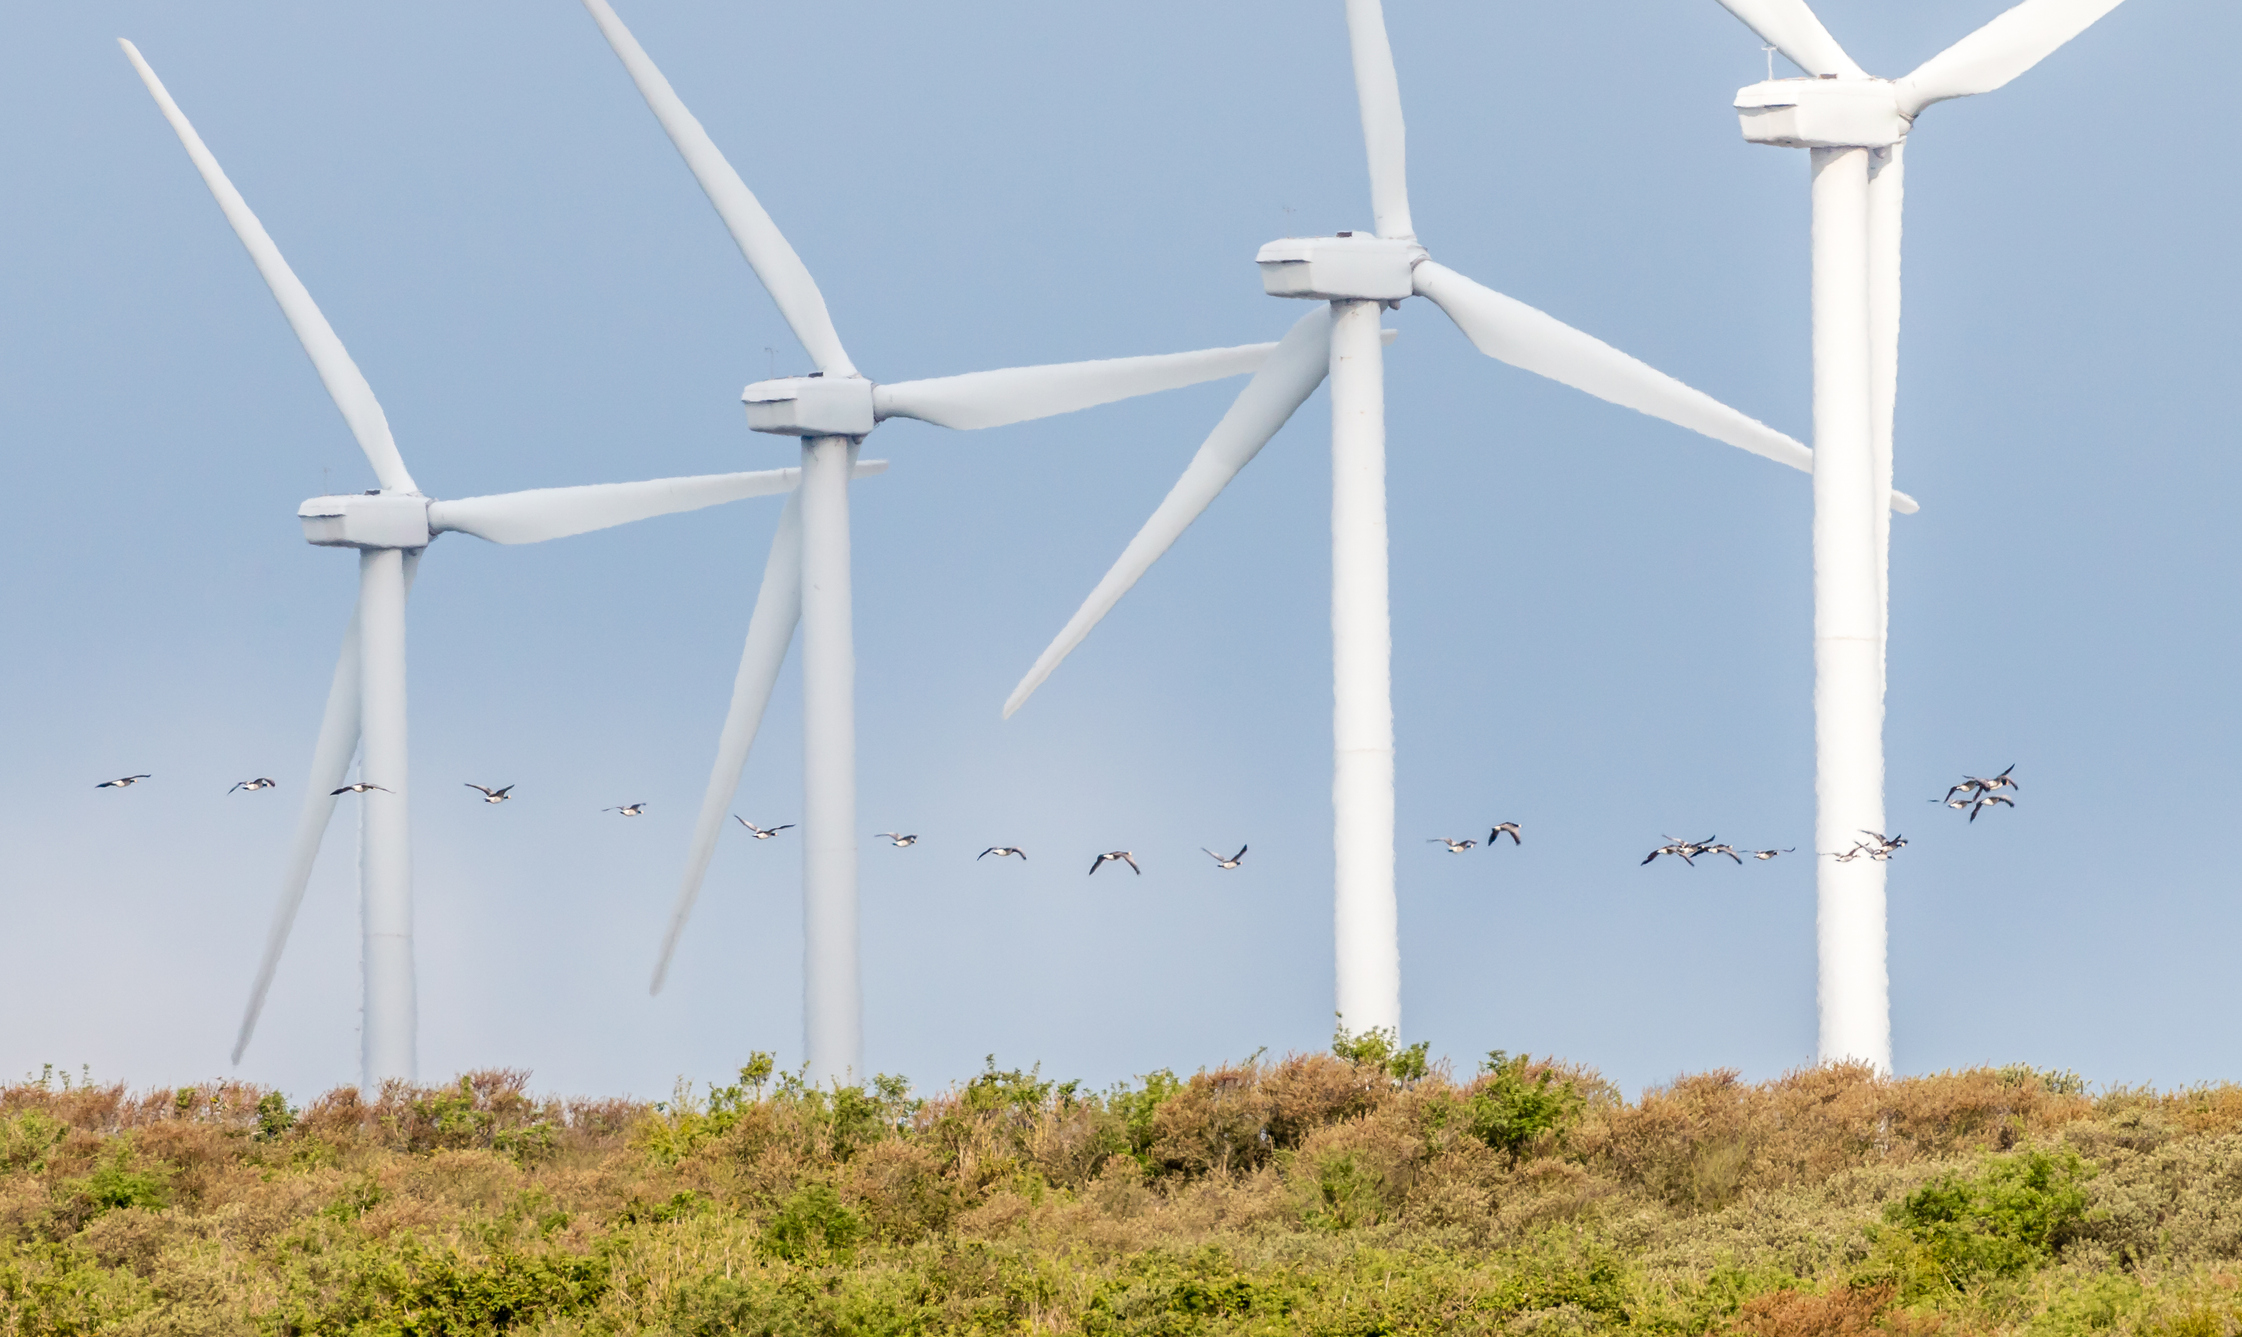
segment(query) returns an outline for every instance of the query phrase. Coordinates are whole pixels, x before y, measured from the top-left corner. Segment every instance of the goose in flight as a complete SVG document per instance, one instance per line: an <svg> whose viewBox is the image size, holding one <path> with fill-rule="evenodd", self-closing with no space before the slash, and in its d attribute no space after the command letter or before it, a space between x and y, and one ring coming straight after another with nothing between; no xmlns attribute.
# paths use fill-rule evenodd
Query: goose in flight
<svg viewBox="0 0 2242 1337"><path fill-rule="evenodd" d="M1460 854L1476 847L1479 842L1473 839L1466 839L1461 841L1445 838L1429 838L1425 843L1440 843L1445 845L1449 854Z"/></svg>
<svg viewBox="0 0 2242 1337"><path fill-rule="evenodd" d="M1741 857L1732 845L1716 843L1708 843L1697 846L1696 854L1713 854L1726 855L1739 865L1743 862Z"/></svg>
<svg viewBox="0 0 2242 1337"><path fill-rule="evenodd" d="M1672 855L1693 866L1695 854L1705 851L1706 844L1702 842L1691 842L1677 839L1667 835L1665 839L1668 843L1653 850L1642 862L1642 866L1649 864L1662 855Z"/></svg>
<svg viewBox="0 0 2242 1337"><path fill-rule="evenodd" d="M1958 793L1967 796L1990 793L2003 789L2016 789L2021 787L2011 776L2014 767L2014 762L1992 778L1967 777L1949 790L1945 800L1952 807L1951 801Z"/></svg>
<svg viewBox="0 0 2242 1337"><path fill-rule="evenodd" d="M463 782L464 786L480 791L484 796L484 802L493 804L505 802L510 796L510 790L515 786L511 785L500 788L493 788L472 782Z"/></svg>
<svg viewBox="0 0 2242 1337"><path fill-rule="evenodd" d="M1980 795L1975 801L1970 810L1969 821L1973 823L1980 812L1989 806L1996 805L2015 807L2014 801L1998 794L1989 791Z"/></svg>
<svg viewBox="0 0 2242 1337"><path fill-rule="evenodd" d="M1515 845L1522 844L1519 824L1515 822L1503 822L1495 825L1486 841L1487 846L1491 848L1498 843L1498 837L1507 833Z"/></svg>
<svg viewBox="0 0 2242 1337"><path fill-rule="evenodd" d="M787 829L791 829L793 824L785 824L766 829L760 828L735 814L735 820L745 827L757 840L766 840Z"/></svg>
<svg viewBox="0 0 2242 1337"><path fill-rule="evenodd" d="M642 801L628 805L607 808L603 808L601 812L616 812L625 817L634 817L642 815L646 803Z"/></svg>
<svg viewBox="0 0 2242 1337"><path fill-rule="evenodd" d="M1133 858L1133 852L1123 850L1104 853L1096 857L1089 871L1092 875L1107 863L1118 861L1127 863L1137 875L1141 876L1141 868L1137 866Z"/></svg>
<svg viewBox="0 0 2242 1337"><path fill-rule="evenodd" d="M1242 844L1240 850L1234 855L1226 858L1212 850L1202 847L1203 852L1207 853L1215 862L1217 867L1223 869L1235 869L1239 867L1248 847Z"/></svg>
<svg viewBox="0 0 2242 1337"><path fill-rule="evenodd" d="M890 840L893 846L899 848L908 847L916 843L919 838L916 834L889 833L876 833L878 837Z"/></svg>
<svg viewBox="0 0 2242 1337"><path fill-rule="evenodd" d="M240 782L230 788L227 792L246 791L252 792L277 787L277 781L269 778L261 777Z"/></svg>
<svg viewBox="0 0 2242 1337"><path fill-rule="evenodd" d="M149 774L132 775L98 783L95 788L125 788L130 787L140 780L151 778Z"/></svg>
<svg viewBox="0 0 2242 1337"><path fill-rule="evenodd" d="M1763 862L1771 860L1782 854L1795 852L1794 849L1767 849L1761 850L1748 851L1752 858Z"/></svg>
<svg viewBox="0 0 2242 1337"><path fill-rule="evenodd" d="M379 785L361 781L346 785L331 792L330 797L337 796L347 793L362 795L370 791L389 793L393 792Z"/></svg>
<svg viewBox="0 0 2242 1337"><path fill-rule="evenodd" d="M977 861L992 854L1001 858L1015 855L1025 861L1027 857L1023 849L1018 847L1007 847L999 846L986 848L980 855L976 856Z"/></svg>
<svg viewBox="0 0 2242 1337"><path fill-rule="evenodd" d="M1892 855L1907 845L1909 841L1902 835L1889 836L1863 829L1861 833L1871 838L1856 848L1873 859L1881 861L1889 860Z"/></svg>

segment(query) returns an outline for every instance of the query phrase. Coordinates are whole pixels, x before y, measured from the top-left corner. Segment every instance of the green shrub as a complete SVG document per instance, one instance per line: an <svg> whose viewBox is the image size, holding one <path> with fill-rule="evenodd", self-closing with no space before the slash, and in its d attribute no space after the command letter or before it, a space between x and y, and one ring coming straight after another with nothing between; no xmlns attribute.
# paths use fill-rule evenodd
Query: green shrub
<svg viewBox="0 0 2242 1337"><path fill-rule="evenodd" d="M283 1093L272 1090L257 1101L257 1130L254 1136L261 1141L274 1141L286 1135L296 1123L297 1115L290 1107Z"/></svg>
<svg viewBox="0 0 2242 1337"><path fill-rule="evenodd" d="M1355 1065L1384 1071L1391 1079L1405 1086L1412 1085L1429 1073L1429 1042L1421 1041L1405 1048L1399 1045L1398 1033L1389 1028L1373 1028L1360 1033L1351 1033L1342 1021L1335 1030L1332 1048L1333 1055Z"/></svg>
<svg viewBox="0 0 2242 1337"><path fill-rule="evenodd" d="M69 1131L68 1125L36 1108L0 1120L0 1174L37 1174L45 1169L50 1153L63 1142Z"/></svg>
<svg viewBox="0 0 2242 1337"><path fill-rule="evenodd" d="M1954 1171L1938 1177L1886 1209L1885 1220L1905 1235L1947 1286L1959 1291L1985 1279L2018 1276L2043 1264L2076 1232L2086 1216L2087 1196L2082 1183L2090 1174L2075 1154L2056 1155L2037 1150L1992 1158L1973 1175Z"/></svg>
<svg viewBox="0 0 2242 1337"><path fill-rule="evenodd" d="M68 1193L87 1206L89 1215L130 1207L159 1209L169 1204L169 1178L160 1170L131 1169L132 1149L129 1141L118 1138L91 1173L70 1182L66 1187Z"/></svg>
<svg viewBox="0 0 2242 1337"><path fill-rule="evenodd" d="M1536 1071L1529 1056L1510 1057L1504 1050L1494 1050L1480 1068L1485 1077L1465 1101L1466 1124L1472 1135L1515 1160L1544 1137L1560 1142L1568 1128L1577 1121L1587 1101L1570 1080L1559 1081L1553 1068L1544 1063Z"/></svg>
<svg viewBox="0 0 2242 1337"><path fill-rule="evenodd" d="M1104 1099L1107 1109L1120 1118L1131 1154L1149 1167L1151 1150L1159 1135L1154 1121L1161 1105L1182 1091L1187 1084L1175 1076L1172 1070L1161 1069L1140 1077L1141 1086L1133 1088L1124 1083L1113 1088Z"/></svg>
<svg viewBox="0 0 2242 1337"><path fill-rule="evenodd" d="M787 1198L764 1231L763 1248L772 1257L793 1263L846 1261L866 1231L862 1217L848 1207L834 1187L823 1183L813 1183L800 1188Z"/></svg>

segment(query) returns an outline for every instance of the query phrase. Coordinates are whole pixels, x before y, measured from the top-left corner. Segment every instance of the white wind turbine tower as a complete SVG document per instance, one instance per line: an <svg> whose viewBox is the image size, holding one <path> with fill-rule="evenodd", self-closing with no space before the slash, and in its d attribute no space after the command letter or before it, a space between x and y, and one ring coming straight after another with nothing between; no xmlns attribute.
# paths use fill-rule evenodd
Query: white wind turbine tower
<svg viewBox="0 0 2242 1337"><path fill-rule="evenodd" d="M803 484L787 504L767 562L703 804L651 985L657 994L697 896L797 621L803 637L805 1052L813 1080L853 1080L864 1076L859 973L851 584L847 465L879 420L904 416L955 429L994 427L1255 371L1276 345L1265 344L1164 355L1020 368L892 384L867 380L847 357L820 292L803 262L606 0L583 2L818 371L806 376L753 383L742 393L751 430L801 438Z"/></svg>
<svg viewBox="0 0 2242 1337"><path fill-rule="evenodd" d="M267 284L381 483L376 492L312 498L298 510L308 542L360 552L360 593L343 641L315 749L278 907L232 1056L237 1064L251 1038L353 755L359 753L361 782L380 787L362 794L361 888L363 972L362 1087L371 1094L387 1079L413 1080L417 1072L407 760L405 600L421 557L433 537L450 530L505 544L533 543L744 498L791 491L800 475L791 469L528 491L458 500L432 500L421 493L404 465L373 390L270 237L135 46L119 41ZM885 466L869 461L858 469L874 473Z"/></svg>
<svg viewBox="0 0 2242 1337"><path fill-rule="evenodd" d="M1009 718L1327 377L1331 379L1336 1003L1343 1025L1400 1031L1400 975L1394 865L1394 778L1383 380L1379 309L1417 295L1430 299L1488 356L1801 470L1812 471L1812 453L1796 441L1549 316L1431 261L1414 233L1406 190L1404 130L1397 79L1379 0L1345 0L1355 82L1367 151L1376 232L1278 240L1262 247L1257 259L1268 294L1327 302L1299 320L1206 440L1178 483L1005 703Z"/></svg>
<svg viewBox="0 0 2242 1337"><path fill-rule="evenodd" d="M1888 618L1888 558L1893 426L1897 387L1904 147L1916 117L1932 103L2000 89L2110 12L2122 0L2025 0L1897 81L1870 76L1847 55L1803 0L1719 0L1723 6L1810 76L1748 85L1734 99L1747 141L1811 150L1815 657L1817 812L1815 849L1825 854L1850 849L1865 831L1885 831L1882 734ZM1818 858L1819 1054L1821 1061L1856 1060L1891 1070L1884 861Z"/></svg>

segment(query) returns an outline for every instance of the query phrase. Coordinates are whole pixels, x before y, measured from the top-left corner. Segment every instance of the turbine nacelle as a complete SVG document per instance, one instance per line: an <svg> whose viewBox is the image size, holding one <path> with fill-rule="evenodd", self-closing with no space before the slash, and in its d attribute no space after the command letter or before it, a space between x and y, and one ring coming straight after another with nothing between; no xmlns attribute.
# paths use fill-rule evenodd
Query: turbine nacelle
<svg viewBox="0 0 2242 1337"><path fill-rule="evenodd" d="M1905 140L1913 120L1902 111L1900 86L1889 79L1826 76L1769 80L1740 89L1734 101L1747 142L1794 148L1885 148Z"/></svg>
<svg viewBox="0 0 2242 1337"><path fill-rule="evenodd" d="M1389 239L1362 232L1342 232L1330 237L1285 238L1263 245L1256 257L1266 293L1275 296L1319 300L1365 300L1395 303L1414 294L1414 267L1429 257L1426 249L1412 240Z"/></svg>
<svg viewBox="0 0 2242 1337"><path fill-rule="evenodd" d="M414 493L371 492L361 494L333 495L311 498L298 508L306 542L315 545L364 549L425 549L431 539L428 498Z"/></svg>
<svg viewBox="0 0 2242 1337"><path fill-rule="evenodd" d="M860 376L832 377L816 374L752 383L743 390L742 399L751 431L802 437L863 436L871 432L879 417L874 406L874 383Z"/></svg>

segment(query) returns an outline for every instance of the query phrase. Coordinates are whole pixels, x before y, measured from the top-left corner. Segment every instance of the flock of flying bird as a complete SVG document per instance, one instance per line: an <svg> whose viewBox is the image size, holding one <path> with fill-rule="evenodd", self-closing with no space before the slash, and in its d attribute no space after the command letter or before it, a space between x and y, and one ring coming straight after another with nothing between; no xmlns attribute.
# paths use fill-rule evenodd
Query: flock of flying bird
<svg viewBox="0 0 2242 1337"><path fill-rule="evenodd" d="M1971 824L1990 806L2016 807L2013 799L2000 791L2019 789L2012 764L1992 777L1965 776L1940 799L1929 800L1968 814ZM1763 863L1796 851L1792 848L1741 850L1712 836L1698 842L1668 836L1640 862L1645 867L1662 856L1673 856L1694 867L1697 855L1726 856L1740 866L1746 857ZM1864 857L1885 862L1909 843L1905 836L1862 830L1864 838L1845 851L1825 853L1840 863ZM1492 849L1505 834L1517 845L1523 845L1519 822L1497 822L1484 840L1432 837L1425 842L1444 845L1449 854L1462 854L1483 844ZM1088 872L1093 875L1108 863L1125 863L1140 877L1142 872L1132 850L1114 850L1096 856ZM481 792L484 802L494 804L509 800L514 784L496 788L466 781L464 786ZM763 828L735 814L735 820L760 842L794 827L792 823ZM1226 857L1211 849L1201 848L1222 870L1239 869L1249 846L1241 845L1236 853ZM1023 847L991 845L976 856L976 861L989 857L1028 859ZM278 788L276 780L260 777L235 783L227 793ZM332 795L393 792L376 785L357 781L332 791ZM98 783L95 788L127 788L152 777L144 772ZM921 839L916 833L876 832L898 849L910 847ZM628 817L644 815L645 801L601 809Z"/></svg>

